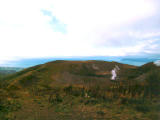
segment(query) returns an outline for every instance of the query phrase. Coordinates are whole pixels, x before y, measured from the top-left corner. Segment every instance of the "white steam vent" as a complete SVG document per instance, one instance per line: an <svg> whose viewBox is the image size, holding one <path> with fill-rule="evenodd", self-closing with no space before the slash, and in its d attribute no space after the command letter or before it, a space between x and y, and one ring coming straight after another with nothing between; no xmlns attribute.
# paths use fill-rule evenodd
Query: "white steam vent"
<svg viewBox="0 0 160 120"><path fill-rule="evenodd" d="M160 66L160 60L158 60L154 62L155 65Z"/></svg>
<svg viewBox="0 0 160 120"><path fill-rule="evenodd" d="M111 73L112 75L111 80L116 80L117 76L117 72L121 69L116 65L115 66L112 70Z"/></svg>

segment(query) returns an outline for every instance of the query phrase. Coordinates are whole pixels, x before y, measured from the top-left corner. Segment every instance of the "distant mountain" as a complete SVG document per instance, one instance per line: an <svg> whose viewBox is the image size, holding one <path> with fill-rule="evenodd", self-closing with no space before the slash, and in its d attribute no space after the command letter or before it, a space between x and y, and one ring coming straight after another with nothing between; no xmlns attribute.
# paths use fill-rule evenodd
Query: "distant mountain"
<svg viewBox="0 0 160 120"><path fill-rule="evenodd" d="M5 66L3 65L7 66L22 67L24 68L31 67L36 65L43 64L47 62L59 60L63 60L78 61L95 60L111 61L115 61L120 63L133 65L138 66L140 66L149 62L153 62L159 60L160 58L160 56L92 56L86 57L82 56L78 56L76 57L61 57L45 58L34 58L26 59L22 59L15 61L6 62L6 63L2 65Z"/></svg>
<svg viewBox="0 0 160 120"><path fill-rule="evenodd" d="M23 69L25 68L12 67L0 67L0 70L13 70L17 71L17 72L22 70Z"/></svg>
<svg viewBox="0 0 160 120"><path fill-rule="evenodd" d="M20 71L24 69L23 68L11 67L0 67L0 74L3 75L12 74Z"/></svg>

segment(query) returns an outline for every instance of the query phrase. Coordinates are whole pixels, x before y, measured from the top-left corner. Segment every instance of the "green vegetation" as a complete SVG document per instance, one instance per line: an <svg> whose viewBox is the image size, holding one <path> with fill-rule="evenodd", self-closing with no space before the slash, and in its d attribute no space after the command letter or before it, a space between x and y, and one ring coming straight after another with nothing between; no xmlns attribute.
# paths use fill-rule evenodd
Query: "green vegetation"
<svg viewBox="0 0 160 120"><path fill-rule="evenodd" d="M6 77L1 80L0 95L0 120L71 120L69 119L78 120L94 120L98 119L117 120L159 120L160 118L160 76L160 68L155 66L151 63L145 65L140 67L125 65L113 62L95 61L57 61L29 68L14 74ZM117 81L111 81L110 79L111 75L110 72L116 63L121 69L119 75L120 79ZM96 69L92 66L96 66Z"/></svg>

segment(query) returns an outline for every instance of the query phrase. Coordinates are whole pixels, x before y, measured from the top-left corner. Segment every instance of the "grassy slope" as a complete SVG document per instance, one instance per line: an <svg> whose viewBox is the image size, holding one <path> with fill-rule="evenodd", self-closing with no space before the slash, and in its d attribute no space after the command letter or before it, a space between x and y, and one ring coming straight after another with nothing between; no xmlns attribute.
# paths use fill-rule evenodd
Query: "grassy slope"
<svg viewBox="0 0 160 120"><path fill-rule="evenodd" d="M159 98L157 97L152 98L152 100L148 97L144 98L135 96L131 97L131 93L128 90L124 91L128 94L124 94L118 89L113 89L118 84L110 81L110 72L116 64L121 68L119 75L121 81L128 80L140 81L140 83L145 83L148 76L155 68L156 72L159 68L150 63L141 67L130 66L113 62L95 61L56 61L41 65L30 68L9 76L3 79L3 86L0 90L1 96L1 104L0 108L4 108L1 110L3 115L0 114L0 118L14 120L54 120L60 119L65 120L73 119L78 120L87 119L85 120L100 119L123 120L133 120L137 119L146 120L159 120L159 112L160 103L158 102ZM128 89L133 90L132 87ZM124 85L124 82L120 83ZM127 88L121 88L122 90ZM7 109L4 112L2 110Z"/></svg>

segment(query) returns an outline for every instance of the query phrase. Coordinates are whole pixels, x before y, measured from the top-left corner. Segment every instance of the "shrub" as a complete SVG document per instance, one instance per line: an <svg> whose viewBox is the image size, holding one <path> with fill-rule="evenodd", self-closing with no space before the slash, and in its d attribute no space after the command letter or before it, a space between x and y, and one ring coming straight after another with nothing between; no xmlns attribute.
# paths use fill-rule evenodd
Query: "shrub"
<svg viewBox="0 0 160 120"><path fill-rule="evenodd" d="M97 111L97 114L103 116L105 115L105 112L101 111Z"/></svg>
<svg viewBox="0 0 160 120"><path fill-rule="evenodd" d="M149 112L150 111L150 107L148 105L142 104L140 105L136 105L135 108L137 111L145 113L145 112Z"/></svg>
<svg viewBox="0 0 160 120"><path fill-rule="evenodd" d="M49 102L52 103L60 103L64 100L62 98L59 94L59 93L54 94L56 95L51 94L49 98Z"/></svg>
<svg viewBox="0 0 160 120"><path fill-rule="evenodd" d="M64 88L64 90L67 94L71 94L72 93L72 89L73 89L72 85L69 86Z"/></svg>
<svg viewBox="0 0 160 120"><path fill-rule="evenodd" d="M86 99L84 102L85 105L94 105L98 103L98 100L97 100L93 98L88 98L90 99Z"/></svg>
<svg viewBox="0 0 160 120"><path fill-rule="evenodd" d="M126 98L121 98L120 103L123 104L127 104L128 103L128 99Z"/></svg>
<svg viewBox="0 0 160 120"><path fill-rule="evenodd" d="M85 95L85 91L84 88L73 87L71 84L70 86L68 86L63 89L66 94L69 94L75 96L84 96Z"/></svg>

